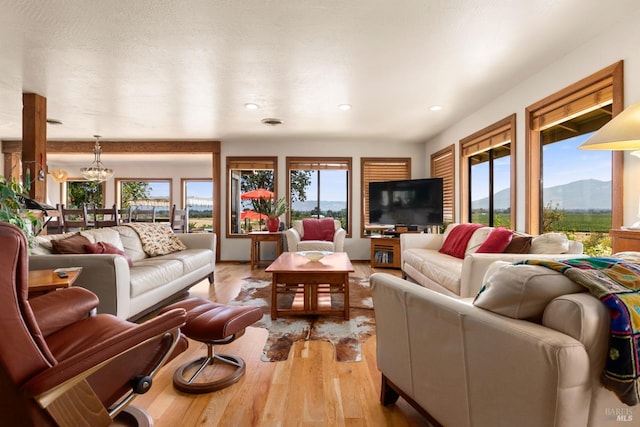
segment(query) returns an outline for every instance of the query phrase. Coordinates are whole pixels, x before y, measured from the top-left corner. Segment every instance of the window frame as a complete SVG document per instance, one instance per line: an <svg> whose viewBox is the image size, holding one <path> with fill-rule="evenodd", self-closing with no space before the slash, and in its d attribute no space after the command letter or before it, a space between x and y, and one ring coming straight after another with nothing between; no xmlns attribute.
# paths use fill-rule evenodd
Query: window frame
<svg viewBox="0 0 640 427"><path fill-rule="evenodd" d="M68 199L69 195L68 184L70 182L87 182L88 180L82 177L76 178L72 177L68 177L65 181L60 183L61 188L60 189L60 196L61 204L68 208L69 207L69 203ZM105 206L106 194L106 181L101 182L102 192L102 202L100 207Z"/></svg>
<svg viewBox="0 0 640 427"><path fill-rule="evenodd" d="M231 198L232 194L231 187L231 170L264 170L273 169L273 190L276 201L278 197L277 189L278 189L278 156L228 156L226 159L226 179L227 183L226 188L226 238L249 238L249 234L231 233Z"/></svg>
<svg viewBox="0 0 640 427"><path fill-rule="evenodd" d="M116 204L119 209L122 209L122 201L121 182L167 182L169 186L169 212L174 201L173 192L173 178L127 178L119 177L114 179L115 190L116 198Z"/></svg>
<svg viewBox="0 0 640 427"><path fill-rule="evenodd" d="M511 207L510 218L511 228L515 229L517 215L516 204L517 191L516 186L517 169L516 162L516 149L517 145L516 134L516 114L514 113L464 138L459 141L460 153L459 155L460 159L460 222L468 221L471 212L470 199L470 165L469 158L474 155L479 153L484 152L504 144L506 140L509 140L511 154L510 169L510 203Z"/></svg>
<svg viewBox="0 0 640 427"><path fill-rule="evenodd" d="M365 228L368 223L368 201L369 203L368 184L371 182L376 182L394 180L400 180L411 179L412 174L410 157L361 157L361 163L361 224L360 237L370 237ZM393 165L404 169L402 174L393 169L387 169L385 173L377 175L378 179L367 179L367 174L372 174L376 171L367 172L367 168L370 166L374 168L386 165L388 166Z"/></svg>
<svg viewBox="0 0 640 427"><path fill-rule="evenodd" d="M288 157L286 159L286 194L288 206L291 206L291 187L290 172L293 170L320 170L327 169L347 170L347 233L346 237L350 238L352 235L352 218L353 176L352 157ZM287 223L291 225L291 208L287 213ZM304 169L297 166L302 165L317 166L311 169ZM345 167L335 167L335 165L343 166Z"/></svg>
<svg viewBox="0 0 640 427"><path fill-rule="evenodd" d="M596 105L603 92L611 94L612 118L624 110L623 75L623 61L619 61L558 91L525 108L525 150L526 154L525 165L525 231L532 234L540 234L542 183L541 153L542 143L540 137L541 131L559 121L576 114L583 114L590 105ZM612 151L612 224L613 229L621 228L623 222L623 191L624 153L620 151Z"/></svg>

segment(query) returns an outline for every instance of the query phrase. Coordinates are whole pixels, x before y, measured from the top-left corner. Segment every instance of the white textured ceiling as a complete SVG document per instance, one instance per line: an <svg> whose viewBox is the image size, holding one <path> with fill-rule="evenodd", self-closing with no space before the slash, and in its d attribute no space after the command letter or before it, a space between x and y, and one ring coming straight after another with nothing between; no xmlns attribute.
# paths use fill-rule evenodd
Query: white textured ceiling
<svg viewBox="0 0 640 427"><path fill-rule="evenodd" d="M131 0L0 0L0 139L21 138L22 92L35 92L47 98L47 116L65 122L62 126L47 126L49 139L89 139L98 132L106 139L210 139L229 140L288 139L343 140L352 138L376 141L419 141L436 133L601 32L640 7L638 0ZM268 116L283 119L284 125L270 128L259 122ZM343 102L354 105L347 113L336 107ZM261 107L248 112L243 106L252 101ZM428 110L434 103L445 107L439 113Z"/></svg>

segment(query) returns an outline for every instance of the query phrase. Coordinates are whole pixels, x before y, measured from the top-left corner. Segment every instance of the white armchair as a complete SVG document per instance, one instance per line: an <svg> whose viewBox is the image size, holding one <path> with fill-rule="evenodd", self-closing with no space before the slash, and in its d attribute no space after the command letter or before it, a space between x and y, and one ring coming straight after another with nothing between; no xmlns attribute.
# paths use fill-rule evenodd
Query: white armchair
<svg viewBox="0 0 640 427"><path fill-rule="evenodd" d="M316 250L322 251L343 252L344 250L344 242L346 235L346 230L343 229L339 220L334 220L334 232L332 240L309 240L304 238L304 233L303 220L294 220L291 228L285 231L288 249L286 249L290 252Z"/></svg>

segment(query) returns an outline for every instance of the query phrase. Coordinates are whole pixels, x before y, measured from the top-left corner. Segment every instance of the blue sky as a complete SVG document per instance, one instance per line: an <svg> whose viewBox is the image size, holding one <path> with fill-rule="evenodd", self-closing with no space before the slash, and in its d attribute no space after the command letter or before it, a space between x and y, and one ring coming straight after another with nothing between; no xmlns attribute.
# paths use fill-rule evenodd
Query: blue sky
<svg viewBox="0 0 640 427"><path fill-rule="evenodd" d="M581 150L577 147L593 134L589 133L568 139L561 143L546 144L543 148L543 180L545 188L566 184L570 182L588 179L594 179L602 181L611 181L611 151ZM510 175L509 161L504 157L494 162L495 192L508 188L510 184ZM472 193L472 200L481 199L488 196L488 180L484 182L474 182ZM488 162L477 166L478 170L473 173L488 177Z"/></svg>

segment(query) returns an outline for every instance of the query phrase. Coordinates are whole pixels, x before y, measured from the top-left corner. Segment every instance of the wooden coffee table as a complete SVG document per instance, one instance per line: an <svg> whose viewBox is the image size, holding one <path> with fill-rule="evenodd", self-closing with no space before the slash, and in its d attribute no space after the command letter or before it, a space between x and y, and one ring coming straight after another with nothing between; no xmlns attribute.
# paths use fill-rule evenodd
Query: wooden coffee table
<svg viewBox="0 0 640 427"><path fill-rule="evenodd" d="M345 320L349 320L349 272L355 272L346 252L337 252L326 256L319 261L311 261L305 257L292 252L284 252L264 271L272 273L272 296L271 317L274 321L280 315L327 315L342 316ZM278 295L289 294L295 298L291 308L284 308L278 307ZM334 309L331 305L331 294L344 294L344 304L342 309ZM302 304L295 304L296 299Z"/></svg>

